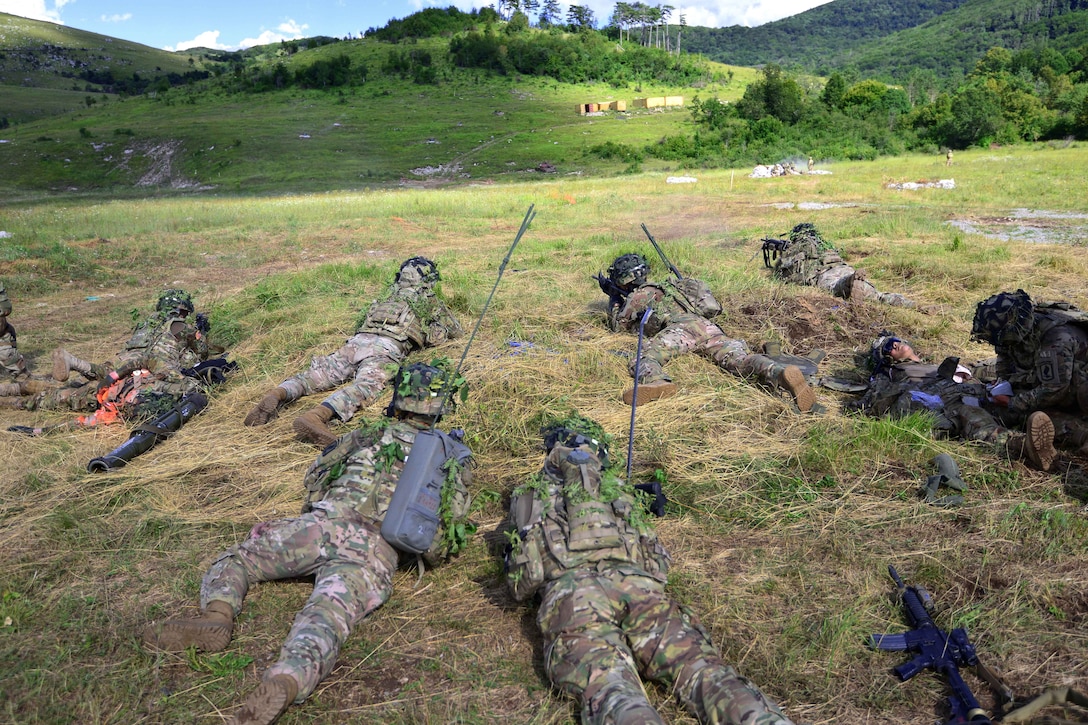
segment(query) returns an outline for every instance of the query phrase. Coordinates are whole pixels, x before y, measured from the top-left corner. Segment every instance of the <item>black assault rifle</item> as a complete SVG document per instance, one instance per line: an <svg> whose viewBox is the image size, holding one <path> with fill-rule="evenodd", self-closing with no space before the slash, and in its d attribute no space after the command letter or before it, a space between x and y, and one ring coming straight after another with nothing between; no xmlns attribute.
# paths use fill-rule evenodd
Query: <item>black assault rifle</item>
<svg viewBox="0 0 1088 725"><path fill-rule="evenodd" d="M952 691L949 701L952 714L946 725L963 725L968 724L989 725L993 722L983 709L960 674L959 667L972 666L980 678L989 683L1006 703L1013 699L1012 692L991 672L979 662L974 646L970 643L965 629L959 628L946 632L937 627L930 616L935 608L931 595L921 586L905 585L893 566L888 566L889 573L896 585L913 629L908 632L897 634L871 634L869 645L877 649L891 651L915 651L919 653L912 660L893 668L900 679L906 681L925 669L932 668L945 676Z"/></svg>
<svg viewBox="0 0 1088 725"><path fill-rule="evenodd" d="M787 249L790 244L790 240L774 238L763 238L762 250L764 263L766 267L773 268L773 262L777 260L782 253Z"/></svg>
<svg viewBox="0 0 1088 725"><path fill-rule="evenodd" d="M612 280L598 272L594 277L598 283L600 288L609 298L609 311L617 307L622 307L625 302L628 293L618 286Z"/></svg>
<svg viewBox="0 0 1088 725"><path fill-rule="evenodd" d="M663 251L649 231L646 225L644 223L640 226L659 255L662 261L669 270L675 275L677 279L684 279L677 268L666 256Z"/></svg>

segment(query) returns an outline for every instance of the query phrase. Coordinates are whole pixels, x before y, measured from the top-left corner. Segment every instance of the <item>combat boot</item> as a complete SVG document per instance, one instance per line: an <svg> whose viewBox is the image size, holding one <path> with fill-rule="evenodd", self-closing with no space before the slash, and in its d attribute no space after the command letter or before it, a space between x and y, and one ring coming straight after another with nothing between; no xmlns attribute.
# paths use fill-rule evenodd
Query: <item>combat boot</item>
<svg viewBox="0 0 1088 725"><path fill-rule="evenodd" d="M279 718L298 695L298 684L294 678L285 674L277 674L264 680L247 698L243 705L228 722L232 725L269 725Z"/></svg>
<svg viewBox="0 0 1088 725"><path fill-rule="evenodd" d="M1028 416L1025 426L1026 437L1024 447L1024 452L1028 459L1042 471L1049 471L1051 467L1057 458L1057 451L1054 446L1055 427L1049 416L1041 411L1037 411Z"/></svg>
<svg viewBox="0 0 1088 725"><path fill-rule="evenodd" d="M816 396L808 384L802 371L796 365L787 365L782 369L777 382L787 389L793 397L800 412L809 412L816 402Z"/></svg>
<svg viewBox="0 0 1088 725"><path fill-rule="evenodd" d="M244 420L244 425L249 426L265 425L276 416L278 410L287 400L287 390L281 387L276 387L264 395L260 402L248 413Z"/></svg>
<svg viewBox="0 0 1088 725"><path fill-rule="evenodd" d="M225 649L230 641L233 629L234 613L230 604L220 600L210 600L200 617L189 619L170 619L158 624L149 625L144 631L143 640L146 647L171 652L181 652L192 646L207 652L216 652Z"/></svg>
<svg viewBox="0 0 1088 725"><path fill-rule="evenodd" d="M328 428L327 423L335 417L335 411L325 403L305 412L293 422L293 428L298 439L304 442L312 443L324 448L337 441L337 436Z"/></svg>
<svg viewBox="0 0 1088 725"><path fill-rule="evenodd" d="M637 387L637 401L636 397L636 388L633 386L623 392L622 399L629 406L634 399L637 406L662 398L669 397L676 394L677 390L676 384L667 380L659 380L650 382L639 383Z"/></svg>
<svg viewBox="0 0 1088 725"><path fill-rule="evenodd" d="M95 372L93 364L72 355L62 348L56 348L52 354L52 377L59 382L64 382L68 380L72 369L91 379L95 379L99 377Z"/></svg>

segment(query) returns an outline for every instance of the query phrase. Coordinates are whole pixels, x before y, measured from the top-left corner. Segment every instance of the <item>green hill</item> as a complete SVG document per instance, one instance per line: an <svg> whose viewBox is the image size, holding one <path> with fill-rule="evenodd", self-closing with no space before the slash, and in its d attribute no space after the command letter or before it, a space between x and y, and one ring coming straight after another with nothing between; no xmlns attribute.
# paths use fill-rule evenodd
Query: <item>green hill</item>
<svg viewBox="0 0 1088 725"><path fill-rule="evenodd" d="M792 17L753 28L733 27L716 29L693 27L685 30L684 48L724 63L750 66L773 63L787 67L797 67L828 76L834 70L852 69L861 76L903 80L915 69L933 70L940 77L953 78L965 75L988 49L998 45L1012 50L1048 46L1062 53L1088 44L1088 2L1081 0L1041 3L1030 0L936 0L896 4L875 0L837 0Z"/></svg>

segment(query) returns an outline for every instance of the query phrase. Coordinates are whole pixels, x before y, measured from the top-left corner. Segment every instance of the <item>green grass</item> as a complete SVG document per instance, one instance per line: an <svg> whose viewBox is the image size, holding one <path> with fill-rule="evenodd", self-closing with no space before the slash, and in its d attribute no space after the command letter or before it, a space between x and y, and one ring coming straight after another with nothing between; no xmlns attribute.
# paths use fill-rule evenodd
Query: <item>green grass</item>
<svg viewBox="0 0 1088 725"><path fill-rule="evenodd" d="M477 533L459 559L427 573L417 590L415 569L398 571L392 600L356 628L332 673L306 704L291 708L282 722L577 722L577 707L547 686L532 607L515 604L504 591L496 541L507 493L541 465L537 426L541 413L580 410L602 423L625 456L630 411L619 401L634 340L604 329L594 274L627 250L648 254L656 277L665 273L638 227L645 222L677 266L708 279L727 307L721 326L753 347L776 338L790 351L826 350L825 370L846 370L880 329L900 331L929 356L983 357L987 349L967 339L976 301L1020 284L1037 296L1088 304L1081 290L1088 266L1075 246L995 241L943 225L949 218L1006 216L1016 207L1085 212L1083 198L1071 193L1088 158L1085 148L1025 147L957 154L955 191L889 192L885 181L941 177L943 159L921 156L831 166L832 176L752 180L741 170L698 171L696 184L669 185L660 170L614 178L561 176L441 189L377 189L253 195L203 192L161 197L60 195L24 189L0 208L6 237L0 265L23 348L36 372L48 373L50 350L59 344L98 361L112 356L127 336L131 308L146 309L163 287L190 288L242 369L213 394L209 409L172 438L117 473L90 475L85 462L123 442L126 432L109 428L38 439L7 436L0 461L0 720L15 722L207 722L230 710L257 682L312 589L307 580L253 586L230 648L217 655L151 655L140 648L139 635L148 621L195 612L201 575L215 554L243 539L254 523L298 512L303 473L317 452L293 439L291 421L320 397L291 406L266 428L246 428L240 420L266 389L343 343L363 307L380 294L403 258L419 252L440 261L443 292L468 328L476 320L527 206L535 203L538 216L513 256L465 366L471 397L445 423L465 428L476 455ZM1063 682L1084 690L1087 538L1075 467L1047 476L977 445L932 439L926 417L881 422L841 414L844 395L820 390L825 415L796 416L785 400L687 355L668 364L681 394L639 409L632 470L640 481L660 471L671 503L658 531L674 558L668 590L697 613L726 659L782 703L797 722L918 722L919 713L943 713L944 686L930 673L900 685L889 670L906 656L867 650L867 635L905 629L886 565L934 593L941 626L968 625L981 657L1025 696ZM883 289L908 291L932 312L843 304L812 290L782 287L769 279L756 253L759 238L811 220ZM965 508L928 507L915 493L941 451L954 456L969 487ZM2 427L56 421L63 417L2 409ZM649 690L669 722L694 722L662 689ZM773 206L814 199L839 205L814 212ZM133 126L119 121L95 126L96 138ZM457 342L438 351L455 358L463 351ZM360 412L374 419L385 399Z"/></svg>

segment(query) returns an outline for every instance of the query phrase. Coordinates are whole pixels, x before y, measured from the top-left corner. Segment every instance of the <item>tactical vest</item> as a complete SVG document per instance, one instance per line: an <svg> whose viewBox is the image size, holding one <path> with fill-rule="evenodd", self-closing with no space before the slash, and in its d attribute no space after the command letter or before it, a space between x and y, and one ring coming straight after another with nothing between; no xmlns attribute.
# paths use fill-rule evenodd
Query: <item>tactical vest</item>
<svg viewBox="0 0 1088 725"><path fill-rule="evenodd" d="M416 289L394 289L393 293L388 297L371 305L363 322L357 331L382 335L401 342L410 342L417 347L425 347L426 329L432 319L421 320L417 310L422 306L432 309L436 301L432 295L420 294Z"/></svg>
<svg viewBox="0 0 1088 725"><path fill-rule="evenodd" d="M601 492L602 476L599 460L585 448L573 449L555 445L548 457L543 471L529 484L518 489L511 500L510 517L517 534L506 557L508 584L515 598L521 601L533 595L545 582L555 580L569 570L590 568L604 563L611 565L629 564L640 568L661 582L665 581L670 559L651 528L639 529L631 523L634 506L639 506L629 487L614 480L608 481L621 492L608 501Z"/></svg>
<svg viewBox="0 0 1088 725"><path fill-rule="evenodd" d="M1039 301L1034 303L1035 319L1035 329L1040 337L1054 327L1065 325L1074 325L1088 332L1088 311L1081 310L1074 305L1064 302Z"/></svg>
<svg viewBox="0 0 1088 725"><path fill-rule="evenodd" d="M17 348L17 339L14 328L10 325L5 325L3 333L0 333L0 376L14 378L27 374L27 366L24 358Z"/></svg>
<svg viewBox="0 0 1088 725"><path fill-rule="evenodd" d="M722 306L715 298L709 286L701 280L689 277L680 279L669 279L666 284L666 291L679 306L687 312L709 319L721 314Z"/></svg>
<svg viewBox="0 0 1088 725"><path fill-rule="evenodd" d="M816 241L810 238L804 238L791 243L787 250L782 254L780 263L776 269L776 274L788 282L809 286L814 285L821 269L838 264L845 264L840 255L833 249L822 248Z"/></svg>
<svg viewBox="0 0 1088 725"><path fill-rule="evenodd" d="M152 317L138 325L124 347L125 352L138 352L140 356L158 361L173 369L181 366L182 342L169 331L176 321L188 325L184 317L173 315L165 318ZM124 357L136 357L131 354Z"/></svg>
<svg viewBox="0 0 1088 725"><path fill-rule="evenodd" d="M386 513L418 430L402 422L391 422L382 429L360 428L340 437L335 445L322 452L310 467L304 477L307 498L302 510L305 514L313 509L321 509L338 516L358 516L379 528ZM444 483L442 496L449 513L444 512L448 521L459 524L467 519L471 502L470 494L459 473ZM440 530L430 548L423 556L428 563L435 563L446 556ZM460 445L455 463L462 468L470 464L471 453L467 447Z"/></svg>

